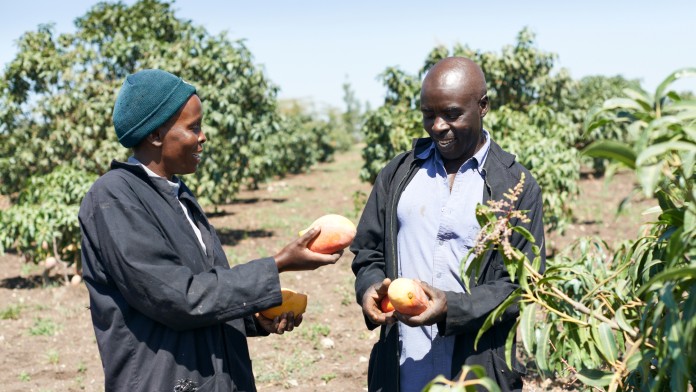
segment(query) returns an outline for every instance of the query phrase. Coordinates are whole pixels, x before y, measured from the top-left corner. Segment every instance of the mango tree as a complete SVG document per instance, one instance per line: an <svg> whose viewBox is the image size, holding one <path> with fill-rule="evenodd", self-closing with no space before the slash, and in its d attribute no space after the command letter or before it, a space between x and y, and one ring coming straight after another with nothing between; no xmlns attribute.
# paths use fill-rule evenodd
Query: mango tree
<svg viewBox="0 0 696 392"><path fill-rule="evenodd" d="M363 151L364 164L360 174L362 180L373 182L381 168L398 153L409 150L413 138L427 136L422 127L420 109L420 79L438 61L449 56L461 56L470 58L481 66L486 77L488 93L493 108L484 120L484 126L491 134L493 139L518 156L518 160L532 171L543 189L545 217L550 229L561 229L573 218L569 203L576 194L580 163L578 152L574 145L578 133L568 112L569 96L574 83L566 71L562 70L555 74L551 73L556 55L539 50L534 43L534 34L524 28L518 35L516 44L505 46L500 53L476 51L458 44L451 51L444 47L436 47L427 56L425 62L418 75L412 75L396 67L387 68L380 76L387 90L384 105L368 113L363 129L366 145Z"/></svg>
<svg viewBox="0 0 696 392"><path fill-rule="evenodd" d="M601 110L604 115L590 118L588 131L609 121L625 123L634 136L632 144L609 140L596 141L583 150L588 156L611 159L636 172L641 192L657 199L658 205L647 211L656 217L641 237L627 242L614 251L599 239L584 239L555 259L549 261L545 274L539 274L539 255L531 261L506 243L507 235L515 231L533 240L527 231L510 225L510 219L523 219L510 200L479 207L479 216L483 226L476 254L491 247L500 249L505 255L506 268L521 286L486 321L478 336L483 334L508 307L519 306L521 315L518 321L524 349L534 358L542 376L562 378L571 383L577 381L589 387L611 390L657 390L686 391L694 388L696 369L696 267L696 195L694 165L696 158L696 101L683 99L668 86L679 77L696 76L696 69L684 69L669 75L653 94L637 90L626 90L624 97L607 100ZM462 276L473 274L481 263L477 259ZM507 340L508 347L513 342L512 333Z"/></svg>
<svg viewBox="0 0 696 392"><path fill-rule="evenodd" d="M21 36L17 42L18 52L0 75L0 193L11 198L14 210L2 212L3 227L15 227L18 231L3 230L3 245L29 255L41 253L40 245L47 239L32 227L42 228L60 243L80 243L76 220L61 220L62 229L54 229L59 222L47 223L35 214L15 214L18 208L48 212L59 202L49 197L29 202L21 196L35 176L71 174L77 183L105 173L112 159L124 160L131 152L118 144L111 121L113 105L122 82L129 73L148 68L160 68L178 75L196 86L204 106L204 130L208 138L199 170L186 178L186 182L198 196L202 204L217 204L232 200L241 186L257 184L270 177L301 170L318 158L304 151L322 151L321 159L328 159L332 153L320 145L331 145L317 136L330 125L313 123L305 117L294 118L279 112L276 98L278 87L267 79L242 40L232 40L225 34L213 35L190 21L175 17L172 3L156 0L142 0L132 4L100 2L75 21L76 32L56 34L52 26L44 25ZM85 187L67 185L59 191L69 193L78 188L83 196ZM68 205L74 209L80 203L76 198Z"/></svg>

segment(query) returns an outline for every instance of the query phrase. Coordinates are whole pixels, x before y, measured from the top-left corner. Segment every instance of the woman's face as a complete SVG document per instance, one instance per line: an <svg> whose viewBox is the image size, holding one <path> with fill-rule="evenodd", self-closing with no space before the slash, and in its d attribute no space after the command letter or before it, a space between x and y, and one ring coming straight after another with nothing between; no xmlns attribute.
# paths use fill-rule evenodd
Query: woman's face
<svg viewBox="0 0 696 392"><path fill-rule="evenodd" d="M171 126L163 128L159 135L161 143L161 169L165 172L161 174L171 180L173 175L178 175L194 173L201 160L202 145L207 140L202 128L202 106L199 97L193 94L184 106L170 122L174 120Z"/></svg>

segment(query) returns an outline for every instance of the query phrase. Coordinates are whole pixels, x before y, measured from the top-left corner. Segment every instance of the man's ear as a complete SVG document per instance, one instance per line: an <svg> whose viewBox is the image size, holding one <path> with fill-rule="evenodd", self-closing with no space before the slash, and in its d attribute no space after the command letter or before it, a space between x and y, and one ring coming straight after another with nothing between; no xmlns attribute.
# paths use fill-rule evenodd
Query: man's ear
<svg viewBox="0 0 696 392"><path fill-rule="evenodd" d="M153 146L160 147L162 144L160 132L160 128L150 133L146 138L147 142L153 145Z"/></svg>
<svg viewBox="0 0 696 392"><path fill-rule="evenodd" d="M480 111L480 116L481 118L485 117L485 116L489 110L489 100L487 95L485 95L480 99L479 103Z"/></svg>

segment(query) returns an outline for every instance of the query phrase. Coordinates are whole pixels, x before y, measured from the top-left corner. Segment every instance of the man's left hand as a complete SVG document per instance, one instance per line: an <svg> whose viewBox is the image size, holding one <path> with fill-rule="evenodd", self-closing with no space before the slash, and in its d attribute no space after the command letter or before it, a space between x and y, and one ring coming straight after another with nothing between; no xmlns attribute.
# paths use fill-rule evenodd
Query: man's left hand
<svg viewBox="0 0 696 392"><path fill-rule="evenodd" d="M427 309L419 315L415 316L410 316L402 314L397 311L394 312L394 315L398 320L407 325L413 327L425 325L433 325L445 319L447 311L447 302L445 293L443 291L431 286L425 282L417 281L421 286L426 294L429 298L429 303Z"/></svg>

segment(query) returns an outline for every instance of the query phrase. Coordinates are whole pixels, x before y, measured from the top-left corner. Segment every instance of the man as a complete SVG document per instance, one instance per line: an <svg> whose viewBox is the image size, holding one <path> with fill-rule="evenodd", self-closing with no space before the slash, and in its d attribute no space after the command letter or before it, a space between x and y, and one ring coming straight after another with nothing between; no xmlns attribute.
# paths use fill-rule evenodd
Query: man
<svg viewBox="0 0 696 392"><path fill-rule="evenodd" d="M168 72L157 70L143 70L127 77L118 95L113 114L114 127L120 143L134 151L127 163L113 161L110 171L97 180L83 200L79 214L82 237L83 276L89 292L91 315L105 374L105 390L110 391L199 391L256 391L246 337L291 331L302 319L290 313L269 320L256 312L281 304L279 273L292 270L310 270L336 262L341 254L325 255L311 252L306 246L319 232L307 233L274 255L230 268L219 239L193 195L177 175L196 172L206 139L202 127L202 106L194 87Z"/></svg>
<svg viewBox="0 0 696 392"><path fill-rule="evenodd" d="M368 373L369 391L419 391L440 373L451 379L457 376L463 365L482 365L503 390L521 390L523 368L518 364L513 351L513 371L505 365L505 341L518 313L510 312L485 333L474 350L474 340L486 317L518 286L512 282L500 255L495 252L487 252L479 275L471 280L471 292L466 293L460 277L460 264L473 245L480 229L475 216L476 204L499 199L525 175L524 191L515 205L519 210L529 210L530 223L525 225L533 234L544 255L541 190L530 173L497 145L483 127L483 119L489 109L485 78L479 66L469 59L452 57L440 61L430 69L422 83L421 106L423 125L429 137L414 141L413 150L398 155L379 173L359 223L357 235L351 247L355 257L352 268L356 276L356 297L363 310L368 328L381 327L379 340L372 350ZM419 316L406 316L397 312L383 313L379 305L391 281L399 277L417 278L429 298L429 308ZM516 233L511 242L528 256L533 256L532 244Z"/></svg>

